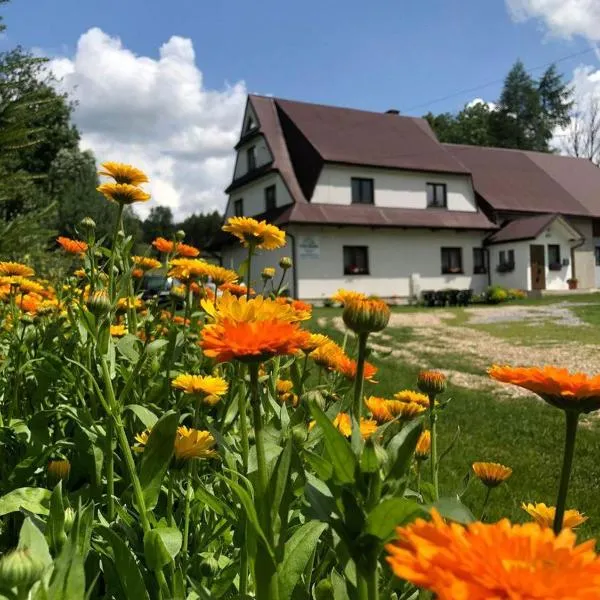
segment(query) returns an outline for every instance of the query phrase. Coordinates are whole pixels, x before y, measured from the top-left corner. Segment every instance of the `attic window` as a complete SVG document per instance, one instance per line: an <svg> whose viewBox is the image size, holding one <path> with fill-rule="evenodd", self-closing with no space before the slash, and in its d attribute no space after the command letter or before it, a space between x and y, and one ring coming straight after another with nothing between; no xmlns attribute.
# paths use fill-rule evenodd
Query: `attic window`
<svg viewBox="0 0 600 600"><path fill-rule="evenodd" d="M256 150L254 146L249 147L246 152L247 158L247 170L248 172L252 171L257 168L256 167Z"/></svg>
<svg viewBox="0 0 600 600"><path fill-rule="evenodd" d="M256 128L256 124L252 117L249 116L246 122L245 128L244 129L244 133L248 133Z"/></svg>
<svg viewBox="0 0 600 600"><path fill-rule="evenodd" d="M447 187L445 183L426 183L427 197L427 208L447 208Z"/></svg>

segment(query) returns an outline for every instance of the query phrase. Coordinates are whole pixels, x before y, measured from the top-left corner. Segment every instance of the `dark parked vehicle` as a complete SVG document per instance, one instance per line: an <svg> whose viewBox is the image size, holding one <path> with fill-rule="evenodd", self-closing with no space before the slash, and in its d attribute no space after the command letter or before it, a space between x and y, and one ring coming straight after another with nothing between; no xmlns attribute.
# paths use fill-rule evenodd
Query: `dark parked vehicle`
<svg viewBox="0 0 600 600"><path fill-rule="evenodd" d="M171 288L176 285L182 285L179 281L163 274L145 274L141 283L141 296L142 300L147 301L156 300L157 304L163 307L171 305L173 298L170 293ZM183 308L183 301L180 299L176 299L176 309Z"/></svg>

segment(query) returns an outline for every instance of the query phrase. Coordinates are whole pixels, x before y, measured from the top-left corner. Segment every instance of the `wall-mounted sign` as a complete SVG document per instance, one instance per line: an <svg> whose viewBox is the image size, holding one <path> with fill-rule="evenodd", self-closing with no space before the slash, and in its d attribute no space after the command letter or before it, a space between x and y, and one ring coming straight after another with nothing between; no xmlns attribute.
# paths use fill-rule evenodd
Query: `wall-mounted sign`
<svg viewBox="0 0 600 600"><path fill-rule="evenodd" d="M298 236L298 256L301 258L309 258L316 259L320 258L320 249L319 238L314 236Z"/></svg>

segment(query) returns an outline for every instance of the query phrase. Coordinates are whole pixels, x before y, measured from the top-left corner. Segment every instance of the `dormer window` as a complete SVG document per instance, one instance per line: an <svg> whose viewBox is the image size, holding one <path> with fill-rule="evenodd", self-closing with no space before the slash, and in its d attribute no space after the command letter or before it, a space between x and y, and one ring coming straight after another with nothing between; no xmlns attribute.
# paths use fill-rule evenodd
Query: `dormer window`
<svg viewBox="0 0 600 600"><path fill-rule="evenodd" d="M247 171L249 172L255 169L256 169L256 151L255 146L251 146L251 147L247 149L246 153L247 159Z"/></svg>
<svg viewBox="0 0 600 600"><path fill-rule="evenodd" d="M254 129L256 128L256 124L252 117L250 116L249 116L246 122L246 124L244 128L244 134L248 133Z"/></svg>
<svg viewBox="0 0 600 600"><path fill-rule="evenodd" d="M427 197L427 208L447 208L447 187L445 183L426 183Z"/></svg>

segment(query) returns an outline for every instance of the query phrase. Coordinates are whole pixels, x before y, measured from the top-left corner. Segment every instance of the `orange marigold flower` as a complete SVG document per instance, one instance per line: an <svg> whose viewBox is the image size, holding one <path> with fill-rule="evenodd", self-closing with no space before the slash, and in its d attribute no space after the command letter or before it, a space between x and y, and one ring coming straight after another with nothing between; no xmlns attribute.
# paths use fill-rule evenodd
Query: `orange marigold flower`
<svg viewBox="0 0 600 600"><path fill-rule="evenodd" d="M472 467L475 474L486 486L491 488L496 487L508 479L512 474L512 469L501 464L497 463L475 462Z"/></svg>
<svg viewBox="0 0 600 600"><path fill-rule="evenodd" d="M16 287L23 293L33 293L48 297L53 295L52 290L48 290L41 283L21 276L11 276L9 277L0 277L0 285L6 285Z"/></svg>
<svg viewBox="0 0 600 600"><path fill-rule="evenodd" d="M110 183L104 183L97 187L97 190L101 193L108 199L119 204L128 205L138 202L145 202L151 199L151 195L138 187L130 184Z"/></svg>
<svg viewBox="0 0 600 600"><path fill-rule="evenodd" d="M273 225L269 224L265 221L258 221L252 218L246 217L230 217L227 222L222 228L223 231L228 232L237 237L245 247L251 246L258 249L271 250L279 248L285 245L286 241L285 236L285 232Z"/></svg>
<svg viewBox="0 0 600 600"><path fill-rule="evenodd" d="M276 389L278 400L281 404L288 403L295 407L297 406L299 400L297 395L293 393L293 382L289 380L278 379L276 383Z"/></svg>
<svg viewBox="0 0 600 600"><path fill-rule="evenodd" d="M0 276L12 276L31 277L35 275L35 271L28 266L20 263L14 262L4 262L0 261Z"/></svg>
<svg viewBox="0 0 600 600"><path fill-rule="evenodd" d="M237 322L229 320L224 320L204 327L201 332L202 340L200 344L206 355L214 358L219 362L230 361L235 359L247 362L262 361L276 355L294 354L309 334L301 330L297 324L274 320L268 321Z"/></svg>
<svg viewBox="0 0 600 600"><path fill-rule="evenodd" d="M239 298L226 291L215 302L203 300L201 306L208 316L217 321L226 320L239 322L246 321L267 321L274 320L292 322L300 320L298 315L291 305L259 296L248 300L245 296Z"/></svg>
<svg viewBox="0 0 600 600"><path fill-rule="evenodd" d="M365 405L371 413L375 420L379 423L383 423L391 421L394 417L390 412L388 406L388 402L386 399L379 397L371 396L365 400Z"/></svg>
<svg viewBox="0 0 600 600"><path fill-rule="evenodd" d="M552 527L554 522L556 509L554 506L548 506L544 503L528 504L522 503L521 508L529 514L534 520L538 524L543 527ZM572 529L577 527L586 521L589 518L575 509L565 510L563 521L563 528L567 528Z"/></svg>
<svg viewBox="0 0 600 600"><path fill-rule="evenodd" d="M114 337L122 337L128 333L128 330L126 326L122 324L119 324L115 325L111 325L110 328L110 335Z"/></svg>
<svg viewBox="0 0 600 600"><path fill-rule="evenodd" d="M399 418L409 420L424 412L426 409L423 405L415 402L404 402L397 400L387 400L387 407L393 418Z"/></svg>
<svg viewBox="0 0 600 600"><path fill-rule="evenodd" d="M561 409L587 413L600 409L600 375L591 377L583 373L570 373L567 369L550 366L540 367L515 367L494 365L488 371L490 376L499 381L516 385L535 393L551 405Z"/></svg>
<svg viewBox="0 0 600 600"><path fill-rule="evenodd" d="M332 340L327 336L323 334L316 334L312 333L306 343L302 348L302 351L308 354L314 351L318 348L328 343L332 343Z"/></svg>
<svg viewBox="0 0 600 600"><path fill-rule="evenodd" d="M424 371L419 372L417 380L417 387L424 393L430 395L435 395L445 392L447 379L445 375L437 371L424 370Z"/></svg>
<svg viewBox="0 0 600 600"><path fill-rule="evenodd" d="M352 433L352 421L350 415L347 413L341 412L333 419L333 425L346 437L350 437ZM377 429L377 423L374 421L369 419L361 418L360 423L360 432L363 439L369 438Z"/></svg>
<svg viewBox="0 0 600 600"><path fill-rule="evenodd" d="M134 268L131 272L131 274L132 278L137 279L142 279L144 275L144 273L143 269L139 268Z"/></svg>
<svg viewBox="0 0 600 600"><path fill-rule="evenodd" d="M88 248L88 244L84 241L78 240L74 240L60 235L57 239L58 244L67 252L71 254L80 255L85 253Z"/></svg>
<svg viewBox="0 0 600 600"><path fill-rule="evenodd" d="M465 527L455 523L445 523L437 511L433 510L431 523L419 518L409 526L397 528L398 540L385 546L388 553L387 560L396 576L433 592L439 600L542 600L559 599L596 600L600 586L600 560L595 553L593 539L577 546L575 534L567 528L557 536L548 528L544 528L535 523L514 526L506 519L493 524L473 523Z"/></svg>
<svg viewBox="0 0 600 600"><path fill-rule="evenodd" d="M174 243L162 237L158 237L152 242L152 246L160 252L166 253L170 253L173 251Z"/></svg>
<svg viewBox="0 0 600 600"><path fill-rule="evenodd" d="M132 259L135 266L143 271L161 268L162 263L156 259L150 257L142 256L133 256Z"/></svg>
<svg viewBox="0 0 600 600"><path fill-rule="evenodd" d="M290 306L296 313L297 320L301 321L310 319L312 314L312 305L301 301L283 297L278 297L274 300L280 304Z"/></svg>
<svg viewBox="0 0 600 600"><path fill-rule="evenodd" d="M39 295L30 293L22 295L18 298L16 302L18 307L24 312L30 315L33 315L37 313L41 303L41 299Z"/></svg>
<svg viewBox="0 0 600 600"><path fill-rule="evenodd" d="M423 406L428 407L429 405L429 399L427 395L417 392L410 390L402 390L394 394L394 399L404 402L414 402Z"/></svg>
<svg viewBox="0 0 600 600"><path fill-rule="evenodd" d="M114 179L117 184L128 184L135 186L149 181L145 173L139 169L131 165L112 161L102 163L102 170L97 173L100 175L110 177Z"/></svg>
<svg viewBox="0 0 600 600"><path fill-rule="evenodd" d="M335 366L335 370L342 374L344 376L349 379L355 379L357 372L357 362L349 357L344 355L340 359ZM377 372L378 368L365 360L364 367L363 378L368 381L372 381Z"/></svg>
<svg viewBox="0 0 600 600"><path fill-rule="evenodd" d="M246 296L248 292L248 288L244 285L235 284L230 282L220 285L218 289L223 292L227 291L231 294L239 298ZM256 295L255 289L250 288L250 296Z"/></svg>
<svg viewBox="0 0 600 600"><path fill-rule="evenodd" d="M195 375L189 374L181 374L174 379L171 384L173 388L181 390L185 393L191 395L201 397L206 404L215 405L228 390L228 383L220 377Z"/></svg>
<svg viewBox="0 0 600 600"><path fill-rule="evenodd" d="M316 364L333 371L338 365L340 361L345 355L343 349L337 344L331 340L327 339L318 345L309 355L311 359L313 359ZM312 333L306 342L305 347L313 343L313 335Z"/></svg>
<svg viewBox="0 0 600 600"><path fill-rule="evenodd" d="M142 299L138 297L126 297L122 298L119 298L116 305L117 310L124 312L130 309L140 310L140 309L144 308L144 303Z"/></svg>
<svg viewBox="0 0 600 600"><path fill-rule="evenodd" d="M335 302L339 302L343 305L346 305L347 302L351 300L367 300L367 295L363 293L344 289L340 289L330 298Z"/></svg>
<svg viewBox="0 0 600 600"><path fill-rule="evenodd" d="M84 269L78 269L74 271L73 274L75 277L82 278L86 277L86 273Z"/></svg>
<svg viewBox="0 0 600 600"><path fill-rule="evenodd" d="M198 257L201 251L190 245L185 244L181 242L178 242L175 247L175 254L182 257L193 258Z"/></svg>
<svg viewBox="0 0 600 600"><path fill-rule="evenodd" d="M213 265L200 259L182 258L175 258L170 262L171 268L168 273L168 275L186 283L198 279L206 280L210 276L210 272Z"/></svg>
<svg viewBox="0 0 600 600"><path fill-rule="evenodd" d="M431 442L431 435L430 430L424 430L421 434L418 440L415 450L415 458L418 460L425 460L429 457Z"/></svg>

